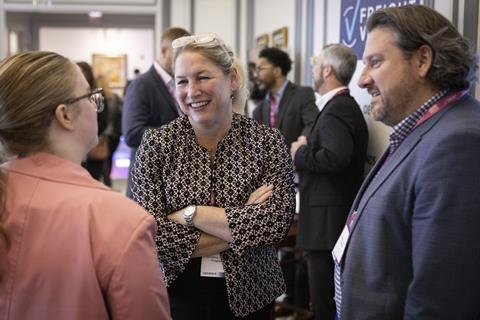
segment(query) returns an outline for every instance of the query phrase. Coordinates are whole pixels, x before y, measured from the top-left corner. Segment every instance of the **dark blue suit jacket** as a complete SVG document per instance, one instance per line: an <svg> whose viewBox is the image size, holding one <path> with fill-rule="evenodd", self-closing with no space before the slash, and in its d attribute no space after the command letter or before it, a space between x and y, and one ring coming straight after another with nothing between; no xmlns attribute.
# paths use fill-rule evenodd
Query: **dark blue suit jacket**
<svg viewBox="0 0 480 320"><path fill-rule="evenodd" d="M125 96L122 117L122 131L126 144L132 148L131 161L130 168L132 168L134 163L136 150L140 144L144 131L148 128L159 127L170 122L179 116L174 99L168 90L163 80L152 65L148 71L137 78L129 85ZM131 179L129 174L127 189L127 195L130 195L130 187Z"/></svg>
<svg viewBox="0 0 480 320"><path fill-rule="evenodd" d="M349 239L342 264L342 300L341 311L342 319L417 319L447 320L456 319L480 319L480 105L478 101L468 95L447 107L419 126L405 139L389 160L382 165L385 155L373 169L362 186L352 208L358 208L359 216Z"/></svg>
<svg viewBox="0 0 480 320"><path fill-rule="evenodd" d="M279 104L279 109L276 118L276 123L275 127L278 128L285 138L285 142L288 147L302 134L307 136L310 132L314 121L318 113L318 109L315 104L315 96L312 88L297 85L289 81L286 86L282 97ZM253 112L253 119L270 127L270 107L269 102L265 99L256 108Z"/></svg>

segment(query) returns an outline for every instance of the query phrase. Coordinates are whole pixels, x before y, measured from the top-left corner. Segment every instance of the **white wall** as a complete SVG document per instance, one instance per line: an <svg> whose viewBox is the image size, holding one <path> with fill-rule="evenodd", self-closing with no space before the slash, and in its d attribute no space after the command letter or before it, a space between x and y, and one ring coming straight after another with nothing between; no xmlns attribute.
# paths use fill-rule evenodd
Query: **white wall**
<svg viewBox="0 0 480 320"><path fill-rule="evenodd" d="M283 27L288 27L288 45L286 49L292 60L294 60L295 46L295 0L262 0L260 1L254 1L254 32L253 30L254 40L261 35L266 33L269 34L269 45L272 46L272 32ZM293 81L295 74L295 64L292 65L292 70L288 75L288 79Z"/></svg>
<svg viewBox="0 0 480 320"><path fill-rule="evenodd" d="M236 15L241 13L236 13L236 5L235 0L196 0L194 3L194 30L196 34L211 32L215 33L227 44L235 51L237 51L236 44Z"/></svg>
<svg viewBox="0 0 480 320"><path fill-rule="evenodd" d="M314 45L313 49L314 51L314 55L318 54L323 46L326 42L325 36L326 34L325 26L327 26L326 21L324 21L325 12L326 6L326 1L315 0L314 7L314 28L313 33L314 39L312 39ZM337 22L337 26L334 25L333 28L339 27L339 22Z"/></svg>
<svg viewBox="0 0 480 320"><path fill-rule="evenodd" d="M288 27L288 47L290 55L294 52L295 36L295 0L264 0L260 1L254 1L254 38L255 38L265 33L268 33L270 37L270 45L272 40L271 37L272 32L283 27Z"/></svg>
<svg viewBox="0 0 480 320"><path fill-rule="evenodd" d="M45 50L54 51L64 55L74 61L85 61L91 63L93 54L107 54L111 55L120 54L127 54L127 78L133 78L133 70L138 67L142 73L147 71L154 59L153 54L154 50L153 45L153 30L147 29L115 29L93 28L63 28L41 27L39 33L39 50Z"/></svg>
<svg viewBox="0 0 480 320"><path fill-rule="evenodd" d="M176 0L171 2L170 19L171 26L181 27L191 32L192 27L190 24L191 11L190 8L190 0Z"/></svg>
<svg viewBox="0 0 480 320"><path fill-rule="evenodd" d="M452 20L453 12L453 0L442 0L440 1L435 1L434 4L434 8L443 15L451 21Z"/></svg>
<svg viewBox="0 0 480 320"><path fill-rule="evenodd" d="M338 43L340 38L340 23L341 5L341 1L331 0L326 0L326 4L327 8L326 13L327 14L326 19L327 32L326 35L326 44L331 43Z"/></svg>

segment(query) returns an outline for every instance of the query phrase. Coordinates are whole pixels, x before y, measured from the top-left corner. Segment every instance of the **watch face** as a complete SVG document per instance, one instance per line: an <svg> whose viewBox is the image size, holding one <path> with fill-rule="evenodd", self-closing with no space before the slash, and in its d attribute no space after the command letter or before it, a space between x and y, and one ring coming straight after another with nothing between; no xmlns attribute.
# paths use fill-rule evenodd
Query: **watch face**
<svg viewBox="0 0 480 320"><path fill-rule="evenodd" d="M195 210L195 207L191 206L188 206L185 211L185 215L191 217L193 214Z"/></svg>
<svg viewBox="0 0 480 320"><path fill-rule="evenodd" d="M196 209L197 208L193 205L189 205L191 206L187 206L184 211L183 216L188 226L193 226L193 217L195 213Z"/></svg>

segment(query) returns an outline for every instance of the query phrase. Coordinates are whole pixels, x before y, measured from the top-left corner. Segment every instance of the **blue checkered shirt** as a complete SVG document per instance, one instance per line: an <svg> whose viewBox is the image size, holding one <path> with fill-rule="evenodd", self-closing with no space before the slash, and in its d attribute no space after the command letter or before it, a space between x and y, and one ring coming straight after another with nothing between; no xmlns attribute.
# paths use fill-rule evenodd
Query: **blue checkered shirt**
<svg viewBox="0 0 480 320"><path fill-rule="evenodd" d="M426 112L439 100L449 91L447 90L441 90L421 106L418 109L392 128L392 131L389 137L390 144L389 153L391 154L398 149L399 146L408 135L412 132L414 128L417 123Z"/></svg>

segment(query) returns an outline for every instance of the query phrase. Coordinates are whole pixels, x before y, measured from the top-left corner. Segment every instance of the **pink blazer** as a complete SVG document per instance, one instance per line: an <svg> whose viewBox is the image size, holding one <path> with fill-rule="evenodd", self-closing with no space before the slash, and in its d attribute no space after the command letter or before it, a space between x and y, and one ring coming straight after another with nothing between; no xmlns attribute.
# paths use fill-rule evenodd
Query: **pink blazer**
<svg viewBox="0 0 480 320"><path fill-rule="evenodd" d="M7 255L6 268L0 287L0 319L83 319L170 319L168 298L156 252L154 237L157 231L154 219L132 201L91 178L87 171L77 164L50 154L40 153L29 157L15 160L2 166L7 174L7 180L5 209L0 215L12 243Z"/></svg>

